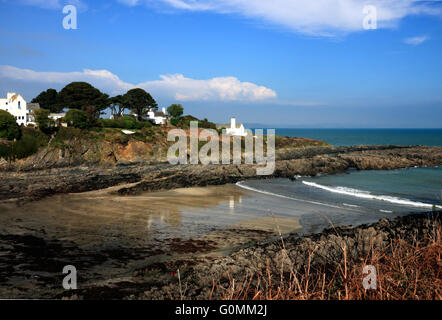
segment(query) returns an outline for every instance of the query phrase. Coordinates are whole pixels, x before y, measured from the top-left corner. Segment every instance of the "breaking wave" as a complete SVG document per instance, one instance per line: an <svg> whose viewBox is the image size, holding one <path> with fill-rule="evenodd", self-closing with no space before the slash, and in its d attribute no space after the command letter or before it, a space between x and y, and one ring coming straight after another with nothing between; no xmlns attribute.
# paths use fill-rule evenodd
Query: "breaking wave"
<svg viewBox="0 0 442 320"><path fill-rule="evenodd" d="M292 200L304 202L319 205L336 208L341 209L343 208L338 206L337 206L320 202L312 201L301 199L296 198L283 195L258 189L245 185L241 182L236 183L237 186L242 188L248 190L268 195Z"/></svg>
<svg viewBox="0 0 442 320"><path fill-rule="evenodd" d="M343 187L337 186L339 187L331 187L322 185L312 182L302 181L303 184L316 188L317 188L331 192L365 199L374 200L378 200L396 204L415 207L432 208L434 204L431 204L409 200L410 199L405 199L384 195L374 195L367 191ZM442 208L441 206L436 206L436 208Z"/></svg>

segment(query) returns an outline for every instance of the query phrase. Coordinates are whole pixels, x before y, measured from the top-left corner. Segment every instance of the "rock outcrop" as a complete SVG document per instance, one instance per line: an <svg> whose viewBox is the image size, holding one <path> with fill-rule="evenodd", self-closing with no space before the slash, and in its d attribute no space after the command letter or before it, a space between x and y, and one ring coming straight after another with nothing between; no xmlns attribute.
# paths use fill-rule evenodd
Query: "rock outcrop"
<svg viewBox="0 0 442 320"><path fill-rule="evenodd" d="M122 188L117 192L121 195L135 194L145 191L151 191L184 187L228 184L248 179L260 179L280 177L290 178L295 175L312 176L325 173L330 174L344 172L351 168L359 170L387 170L418 166L434 166L442 164L442 147L426 147L367 146L363 147L314 147L298 149L284 149L278 151L274 174L267 176L257 176L257 165L172 165L166 162L128 161L121 161L115 165L77 166L36 170L18 171L0 171L0 177L3 181L0 185L0 200L13 199L32 200L56 193L79 192L101 189L125 183L138 183L134 186Z"/></svg>
<svg viewBox="0 0 442 320"><path fill-rule="evenodd" d="M119 190L119 194L136 194L143 191L150 191L195 186L218 185L229 183L235 183L239 181L248 179L285 178L290 178L295 175L312 176L319 174L331 174L343 172L350 168L361 170L387 170L419 166L434 166L442 164L442 147L396 147L376 146L374 147L352 147L330 148L309 148L302 150L286 150L278 155L274 173L269 176L258 176L256 170L259 165L186 165L164 169L147 174L140 183L129 188L123 188Z"/></svg>

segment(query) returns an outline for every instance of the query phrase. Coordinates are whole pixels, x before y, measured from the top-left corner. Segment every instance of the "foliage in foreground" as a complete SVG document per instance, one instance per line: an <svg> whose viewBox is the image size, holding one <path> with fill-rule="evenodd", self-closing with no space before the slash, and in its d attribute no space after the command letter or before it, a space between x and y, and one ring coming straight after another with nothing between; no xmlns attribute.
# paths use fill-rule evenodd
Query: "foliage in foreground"
<svg viewBox="0 0 442 320"><path fill-rule="evenodd" d="M315 269L310 263L310 257L314 254L315 248L310 249L308 262L302 272L296 272L292 269L287 273L273 274L268 267L259 274L236 281L232 277L223 298L227 300L356 300L441 300L442 280L441 281L442 263L441 259L442 247L441 233L442 229L440 225L436 225L432 234L422 241L414 241L410 243L400 238L391 241L389 245L381 250L372 248L369 254L363 259L356 261L348 258L346 246L342 247L343 259L335 270L327 270ZM377 270L377 290L367 290L363 288L363 268L367 265L374 265Z"/></svg>
<svg viewBox="0 0 442 320"><path fill-rule="evenodd" d="M40 147L47 145L49 137L40 131L30 128L22 128L22 134L21 139L12 142L6 143L0 143L0 157L10 161L13 161L17 159L22 159L27 157L37 152Z"/></svg>
<svg viewBox="0 0 442 320"><path fill-rule="evenodd" d="M19 139L21 137L21 133L20 128L18 125L14 116L8 112L3 110L0 110L0 138L6 139L9 140Z"/></svg>

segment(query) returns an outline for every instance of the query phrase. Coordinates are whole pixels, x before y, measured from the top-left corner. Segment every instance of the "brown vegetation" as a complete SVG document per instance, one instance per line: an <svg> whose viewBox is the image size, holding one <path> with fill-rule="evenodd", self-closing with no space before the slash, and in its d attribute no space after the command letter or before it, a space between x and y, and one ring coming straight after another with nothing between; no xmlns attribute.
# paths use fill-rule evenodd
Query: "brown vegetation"
<svg viewBox="0 0 442 320"><path fill-rule="evenodd" d="M230 279L230 286L225 289L223 299L232 300L331 300L441 300L442 279L441 281L442 263L441 257L442 249L441 234L442 230L441 225L434 220L432 232L419 241L414 235L412 242L399 237L390 241L389 245L381 249L372 246L365 258L353 259L348 256L346 245L342 246L342 259L335 269L324 267L315 267L310 263L315 252L319 248L310 248L308 254L308 261L303 270L297 271L290 267L287 273L282 265L280 274L272 272L268 264L265 269L250 277L242 279ZM363 268L368 265L376 266L377 274L377 289L364 290L363 283L364 276ZM290 266L290 258L287 254L285 258ZM285 242L281 239L283 247ZM216 287L215 282L212 291Z"/></svg>

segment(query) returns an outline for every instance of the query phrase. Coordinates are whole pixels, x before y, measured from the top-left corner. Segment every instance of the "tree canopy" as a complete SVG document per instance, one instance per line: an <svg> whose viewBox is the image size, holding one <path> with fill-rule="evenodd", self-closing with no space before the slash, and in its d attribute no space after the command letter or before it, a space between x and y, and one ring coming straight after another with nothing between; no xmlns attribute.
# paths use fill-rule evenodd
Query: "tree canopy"
<svg viewBox="0 0 442 320"><path fill-rule="evenodd" d="M70 109L66 114L64 118L66 123L71 126L78 128L83 129L89 128L91 124L85 111L80 110L76 109Z"/></svg>
<svg viewBox="0 0 442 320"><path fill-rule="evenodd" d="M140 88L136 88L128 91L124 96L124 104L133 112L137 114L138 120L142 120L142 116L152 109L157 109L157 104L150 94L144 90Z"/></svg>
<svg viewBox="0 0 442 320"><path fill-rule="evenodd" d="M117 96L110 98L110 105L111 111L113 115L118 115L118 116L122 115L124 111L127 107L127 102L126 104L125 96L121 95L117 95Z"/></svg>
<svg viewBox="0 0 442 320"><path fill-rule="evenodd" d="M103 93L99 90L86 82L72 82L61 90L57 97L57 104L63 107L85 111L90 119L98 119L102 111L107 108L110 102L108 95Z"/></svg>
<svg viewBox="0 0 442 320"><path fill-rule="evenodd" d="M181 104L172 104L167 108L167 112L169 113L171 117L176 118L178 118L183 114L184 110Z"/></svg>
<svg viewBox="0 0 442 320"><path fill-rule="evenodd" d="M20 139L21 135L21 131L19 125L18 125L14 116L8 112L3 110L0 110L0 138L8 139L9 140Z"/></svg>
<svg viewBox="0 0 442 320"><path fill-rule="evenodd" d="M41 108L49 110L56 113L62 111L63 107L62 105L57 104L57 98L58 92L54 89L46 89L48 90L42 92L30 102L35 103L39 103L39 104Z"/></svg>

